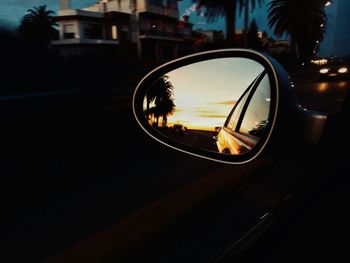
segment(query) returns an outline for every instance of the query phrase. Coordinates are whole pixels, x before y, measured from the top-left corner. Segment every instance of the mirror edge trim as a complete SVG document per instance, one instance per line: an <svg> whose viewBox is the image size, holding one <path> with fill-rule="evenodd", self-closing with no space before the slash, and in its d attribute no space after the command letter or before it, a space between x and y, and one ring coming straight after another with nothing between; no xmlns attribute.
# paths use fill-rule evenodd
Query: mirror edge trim
<svg viewBox="0 0 350 263"><path fill-rule="evenodd" d="M134 116L138 124L150 137L164 145L178 151L194 156L216 162L227 164L245 164L250 162L257 158L263 151L266 147L269 141L275 128L279 109L280 95L280 88L278 75L272 61L268 57L261 53L257 51L248 49L217 49L219 50L214 50L191 54L186 56L175 59L163 64L152 70L141 79L134 91L132 99L132 108ZM165 142L159 139L144 128L138 117L135 107L136 94L142 84L148 77L152 75L157 71L162 68L180 61L204 55L208 54L223 53L223 52L232 53L232 52L245 53L258 57L266 62L270 67L272 71L275 83L276 91L276 104L275 111L273 117L273 121L269 132L266 137L265 141L257 152L250 158L246 160L242 161L227 161L213 158L198 154L176 147Z"/></svg>

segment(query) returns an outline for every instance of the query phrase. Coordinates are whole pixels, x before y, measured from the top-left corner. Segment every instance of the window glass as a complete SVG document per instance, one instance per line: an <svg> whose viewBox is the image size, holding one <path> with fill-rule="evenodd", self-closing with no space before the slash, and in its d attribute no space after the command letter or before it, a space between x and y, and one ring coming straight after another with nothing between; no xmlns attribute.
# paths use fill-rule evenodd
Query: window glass
<svg viewBox="0 0 350 263"><path fill-rule="evenodd" d="M113 40L117 40L118 38L118 29L116 25L113 25L112 28L112 38Z"/></svg>
<svg viewBox="0 0 350 263"><path fill-rule="evenodd" d="M129 39L129 27L126 25L122 25L121 28L121 38L120 36L121 41L128 41Z"/></svg>
<svg viewBox="0 0 350 263"><path fill-rule="evenodd" d="M237 124L239 120L240 115L250 93L250 90L249 90L240 101L230 118L229 122L226 127L232 130L233 131L235 131Z"/></svg>
<svg viewBox="0 0 350 263"><path fill-rule="evenodd" d="M85 24L84 27L84 37L88 39L102 39L103 37L103 30L102 25L98 24Z"/></svg>
<svg viewBox="0 0 350 263"><path fill-rule="evenodd" d="M270 91L270 83L267 73L260 83L253 96L249 104L243 119L239 132L246 135L255 137L260 138L265 128L268 123L268 118L269 116L271 96Z"/></svg>
<svg viewBox="0 0 350 263"><path fill-rule="evenodd" d="M75 29L74 24L65 24L67 25L63 25L63 31L65 40L66 39L70 39L75 38Z"/></svg>

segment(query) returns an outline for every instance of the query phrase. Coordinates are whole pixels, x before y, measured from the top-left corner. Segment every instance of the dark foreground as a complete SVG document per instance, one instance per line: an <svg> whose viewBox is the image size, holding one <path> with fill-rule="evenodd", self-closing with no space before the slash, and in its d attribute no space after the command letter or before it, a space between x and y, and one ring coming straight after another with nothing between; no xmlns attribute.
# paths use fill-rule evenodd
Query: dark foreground
<svg viewBox="0 0 350 263"><path fill-rule="evenodd" d="M189 184L199 181L223 169L227 176L244 174L240 169L199 159L166 148L147 137L137 126L133 118L130 105L130 88L129 92L124 92L112 103L101 107L99 103L95 107L65 115L55 114L30 115L17 119L5 118L2 125L1 170L1 204L2 210L0 236L2 247L2 257L9 262L41 262L69 248L79 242L141 209ZM209 262L221 257L230 259L229 249L234 242L257 223L256 219L267 215L282 203L289 209L281 209L275 219L277 223L259 243L255 244L253 252L244 254L241 260L248 262L259 260L265 262L294 262L304 257L309 259L327 256L333 259L345 254L339 237L350 234L346 225L347 183L343 176L347 174L345 164L329 156L325 156L268 160L268 167L258 171L252 180L216 196L212 200L179 218L178 223L167 228L163 235L159 235L145 246L140 245L139 251L127 258L128 262ZM305 108L332 112L337 112L349 87L349 81L319 82L312 80L297 86L296 93ZM290 197L290 192L297 190L300 195ZM206 190L199 188L198 193Z"/></svg>

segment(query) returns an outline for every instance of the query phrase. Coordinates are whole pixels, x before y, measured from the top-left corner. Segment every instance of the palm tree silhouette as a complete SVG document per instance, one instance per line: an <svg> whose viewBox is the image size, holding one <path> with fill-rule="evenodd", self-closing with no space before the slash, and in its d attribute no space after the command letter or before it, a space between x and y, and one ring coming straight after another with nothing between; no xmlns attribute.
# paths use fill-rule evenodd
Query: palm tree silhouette
<svg viewBox="0 0 350 263"><path fill-rule="evenodd" d="M205 15L209 21L214 21L217 17L221 16L225 16L226 30L227 35L226 40L228 46L232 46L235 41L235 24L236 19L237 7L239 7L241 11L245 7L245 2L251 3L253 10L256 6L257 1L260 4L262 0L204 0L192 0L192 2L197 3L199 8L204 6L205 10ZM250 5L247 4L247 11Z"/></svg>
<svg viewBox="0 0 350 263"><path fill-rule="evenodd" d="M299 62L303 62L310 58L317 43L323 39L325 31L325 27L323 26L326 22L325 5L323 0L272 0L269 4L269 12L268 16L270 28L274 27L274 32L277 36L281 36L286 32L291 38L291 40L293 49L297 48L299 55Z"/></svg>
<svg viewBox="0 0 350 263"><path fill-rule="evenodd" d="M147 104L147 108L146 110L147 120L152 114L155 118L155 123L157 128L159 125L159 117L162 117L162 127L165 127L167 124L167 116L174 111L176 107L174 103L173 92L174 87L170 81L168 81L168 76L163 76L157 80L149 91L146 96Z"/></svg>
<svg viewBox="0 0 350 263"><path fill-rule="evenodd" d="M46 9L46 5L43 5L27 10L27 14L22 18L20 25L17 30L17 33L19 36L25 43L30 44L42 46L47 46L50 42L56 31L55 26L57 26L56 22L55 22L53 17L54 11Z"/></svg>
<svg viewBox="0 0 350 263"><path fill-rule="evenodd" d="M252 10L254 10L257 3L261 8L261 6L264 1L265 0L244 0L242 5L241 3L240 6L240 11L241 13L244 8L244 47L247 48L249 44L249 15L250 5L252 8Z"/></svg>
<svg viewBox="0 0 350 263"><path fill-rule="evenodd" d="M252 21L251 21L249 29L248 28L247 41L246 46L252 49L262 51L263 49L262 43L260 38L258 36L258 27L255 19L254 17Z"/></svg>

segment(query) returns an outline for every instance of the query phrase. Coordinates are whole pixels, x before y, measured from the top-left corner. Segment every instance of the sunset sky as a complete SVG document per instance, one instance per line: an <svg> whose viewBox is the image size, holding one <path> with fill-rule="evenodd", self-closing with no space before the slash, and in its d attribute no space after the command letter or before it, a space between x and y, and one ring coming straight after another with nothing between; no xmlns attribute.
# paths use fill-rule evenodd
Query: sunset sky
<svg viewBox="0 0 350 263"><path fill-rule="evenodd" d="M261 65L254 61L243 58L221 58L197 63L186 66L170 72L166 74L174 87L174 95L176 110L174 114L168 118L168 123L171 124L179 123L184 125L191 129L207 129L212 130L217 126L222 126L236 102L251 83L264 69Z"/></svg>

